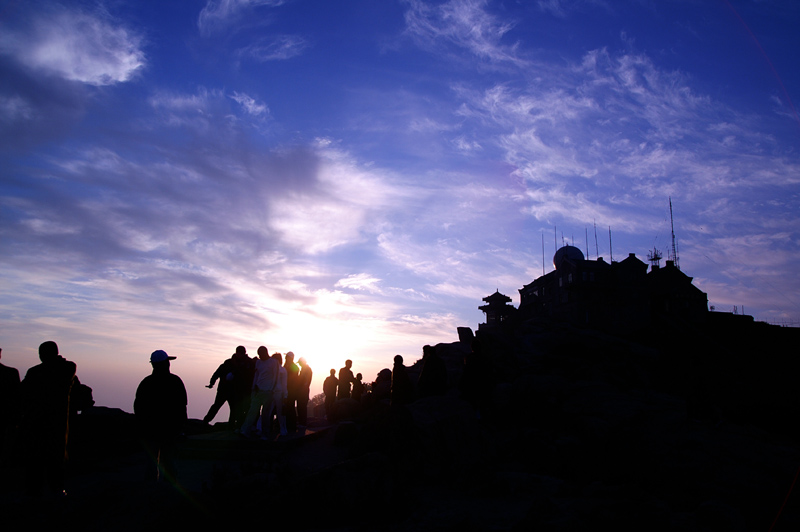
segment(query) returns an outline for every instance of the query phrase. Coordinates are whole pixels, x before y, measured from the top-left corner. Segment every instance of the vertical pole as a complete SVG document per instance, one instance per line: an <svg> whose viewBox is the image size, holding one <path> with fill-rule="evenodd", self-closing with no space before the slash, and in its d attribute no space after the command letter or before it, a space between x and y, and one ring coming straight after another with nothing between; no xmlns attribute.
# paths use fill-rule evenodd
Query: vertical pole
<svg viewBox="0 0 800 532"><path fill-rule="evenodd" d="M544 235L542 232L542 255L543 259L542 264L542 274L544 277L545 273L545 254L544 239Z"/></svg>
<svg viewBox="0 0 800 532"><path fill-rule="evenodd" d="M596 259L599 258L599 247L598 242L596 224L596 220L594 223L593 221L594 228L594 232L596 248Z"/></svg>
<svg viewBox="0 0 800 532"><path fill-rule="evenodd" d="M675 266L677 268L680 270L679 263L677 255L675 235L674 231L673 210L671 201L671 197L669 197L670 217L671 226L672 248L672 259Z"/></svg>
<svg viewBox="0 0 800 532"><path fill-rule="evenodd" d="M588 229L589 228L585 227L585 235L586 255L586 259L589 260L590 260L589 252L588 235Z"/></svg>

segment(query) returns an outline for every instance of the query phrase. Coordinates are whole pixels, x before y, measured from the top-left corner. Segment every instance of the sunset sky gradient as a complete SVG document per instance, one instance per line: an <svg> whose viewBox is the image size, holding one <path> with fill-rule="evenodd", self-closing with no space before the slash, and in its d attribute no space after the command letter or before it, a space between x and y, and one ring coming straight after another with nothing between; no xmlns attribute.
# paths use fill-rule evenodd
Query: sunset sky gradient
<svg viewBox="0 0 800 532"><path fill-rule="evenodd" d="M795 106L800 102L800 3L764 0L691 2L686 0L386 1L235 0L170 2L116 0L108 2L0 2L0 344L3 363L24 371L37 362L36 349L43 340L55 340L100 404L131 410L135 386L150 370L147 357L154 349L166 349L189 391L190 415L201 418L214 398L203 386L217 366L242 343L253 356L258 346L306 357L316 374L311 394L320 393L323 377L350 357L368 382L400 352L409 364L421 356L422 344L456 341L456 326L476 327L483 317L477 306L497 289L519 301L517 290L551 268L556 244L573 243L593 258L645 257L655 247L667 256L670 246L669 197L673 201L680 265L718 310L745 312L767 322L800 322L800 120Z"/></svg>

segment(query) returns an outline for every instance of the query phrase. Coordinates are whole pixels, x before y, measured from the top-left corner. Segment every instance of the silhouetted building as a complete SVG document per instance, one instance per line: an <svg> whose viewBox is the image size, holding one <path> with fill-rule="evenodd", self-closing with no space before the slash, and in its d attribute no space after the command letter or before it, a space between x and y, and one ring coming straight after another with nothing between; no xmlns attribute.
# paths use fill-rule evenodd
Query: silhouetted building
<svg viewBox="0 0 800 532"><path fill-rule="evenodd" d="M557 251L553 260L555 269L519 289L520 297L519 317L523 320L534 319L548 319L567 322L580 326L607 329L638 329L659 320L670 319L700 323L707 316L707 295L692 284L692 278L684 274L669 260L664 268L655 267L648 273L648 265L631 253L623 261L607 263L603 258L588 261L576 246L564 246Z"/></svg>
<svg viewBox="0 0 800 532"><path fill-rule="evenodd" d="M498 326L518 309L509 304L513 299L499 292L499 290L493 294L482 299L488 304L477 307L485 313L487 323L479 324L479 329L492 328Z"/></svg>
<svg viewBox="0 0 800 532"><path fill-rule="evenodd" d="M708 313L708 295L692 284L692 279L675 266L673 261L668 260L664 268L654 268L648 275L648 288L650 303L650 311L654 318L663 317L676 317L694 322L701 322L707 319Z"/></svg>

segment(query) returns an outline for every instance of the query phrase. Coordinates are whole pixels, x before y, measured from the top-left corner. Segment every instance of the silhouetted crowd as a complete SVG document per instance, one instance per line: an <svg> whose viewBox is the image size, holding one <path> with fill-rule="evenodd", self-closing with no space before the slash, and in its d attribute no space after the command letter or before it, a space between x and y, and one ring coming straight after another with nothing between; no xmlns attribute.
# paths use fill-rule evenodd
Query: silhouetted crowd
<svg viewBox="0 0 800 532"><path fill-rule="evenodd" d="M238 346L231 358L222 363L212 376L208 388L212 388L218 379L219 383L215 401L204 418L205 423L210 423L222 405L227 402L230 410L228 426L238 434L247 438L259 436L265 441L273 437L273 425L277 424L279 435L284 436L299 430L305 432L311 380L314 372L302 356L295 364L295 354L290 351L286 353L285 360L280 352L270 356L267 347L260 346L257 351L257 358L249 358L245 346Z"/></svg>
<svg viewBox="0 0 800 532"><path fill-rule="evenodd" d="M323 384L324 401L326 417L330 421L337 421L336 406L344 400L350 400L365 409L377 404L386 404L396 411L418 398L445 394L448 386L448 378L446 366L434 347L427 345L423 347L423 365L415 388L401 355L394 356L392 369L382 369L372 383L364 384L361 372L353 376L351 360L346 360L344 367L339 370L338 377L335 369L331 369Z"/></svg>
<svg viewBox="0 0 800 532"><path fill-rule="evenodd" d="M66 457L70 415L93 405L92 390L78 381L76 364L62 357L55 342L49 341L39 345L40 364L30 368L22 381L17 370L0 364L0 420L2 432L2 454L4 461L20 448L25 466L26 494L32 497L64 497L64 464ZM267 347L259 346L256 357L250 358L244 346L238 346L232 356L224 361L212 374L207 389L217 387L215 399L203 420L208 425L226 402L229 408L227 428L243 438L269 440L306 430L313 372L304 357L296 360L293 352L269 354ZM177 358L157 349L149 356L153 372L143 379L136 390L134 411L139 438L151 464L146 470L147 480L174 482L176 475L174 461L176 446L183 436L187 417L187 393L182 380L170 371L170 361ZM443 361L432 346L424 346L423 363L416 390L400 355L395 356L392 369L381 369L373 383L365 384L361 373L352 373L353 360L347 360L337 374L333 368L323 384L325 416L330 423L339 420L335 408L337 403L364 406L387 403L392 409L401 409L416 398L444 394L447 389L447 370ZM477 390L478 382L470 383L469 378L475 371L467 357L462 383ZM475 390L465 396L478 400Z"/></svg>

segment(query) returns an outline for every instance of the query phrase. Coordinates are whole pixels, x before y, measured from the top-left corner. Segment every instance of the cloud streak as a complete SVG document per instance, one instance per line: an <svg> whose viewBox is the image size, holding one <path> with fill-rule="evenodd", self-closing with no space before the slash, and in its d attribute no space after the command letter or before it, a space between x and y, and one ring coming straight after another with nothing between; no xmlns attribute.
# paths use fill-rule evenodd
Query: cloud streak
<svg viewBox="0 0 800 532"><path fill-rule="evenodd" d="M409 7L405 14L406 30L419 43L427 49L436 50L438 44L444 42L467 50L476 57L491 63L509 63L521 66L527 64L518 54L515 45L507 45L500 43L504 36L515 25L510 21L503 21L487 12L487 2L483 0L451 1L438 5L431 5L423 1L412 0L407 3Z"/></svg>
<svg viewBox="0 0 800 532"><path fill-rule="evenodd" d="M215 33L228 29L235 24L240 22L257 10L262 7L278 7L284 4L286 0L209 0L200 12L197 24L200 31L204 36L209 36Z"/></svg>
<svg viewBox="0 0 800 532"><path fill-rule="evenodd" d="M45 8L37 13L25 28L5 28L5 36L0 39L0 50L27 67L66 79L94 86L103 86L130 81L145 65L145 56L142 47L142 39L134 32L117 23L103 11L89 12L57 7Z"/></svg>
<svg viewBox="0 0 800 532"><path fill-rule="evenodd" d="M296 35L281 35L265 38L261 38L257 41L237 50L236 54L241 57L251 59L259 62L263 62L289 59L301 55L310 45L307 39Z"/></svg>

